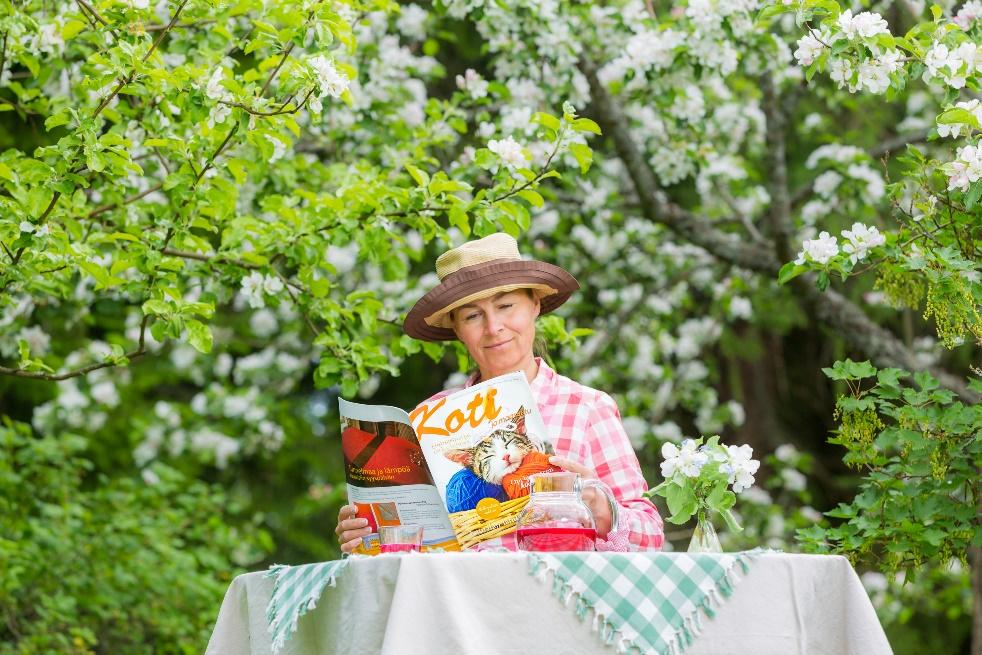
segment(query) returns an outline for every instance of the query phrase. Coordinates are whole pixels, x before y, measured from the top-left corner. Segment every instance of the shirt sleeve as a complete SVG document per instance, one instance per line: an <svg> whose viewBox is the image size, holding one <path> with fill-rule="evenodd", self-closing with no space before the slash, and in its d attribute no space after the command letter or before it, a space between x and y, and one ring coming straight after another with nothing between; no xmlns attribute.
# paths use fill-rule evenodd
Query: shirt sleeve
<svg viewBox="0 0 982 655"><path fill-rule="evenodd" d="M663 521L657 509L642 493L649 489L641 471L640 464L621 421L620 414L615 401L607 394L601 393L598 401L591 409L584 442L585 455L590 461L584 462L593 468L601 482L607 485L618 505L619 519L619 529L628 531L629 542L640 549L661 549L664 539Z"/></svg>

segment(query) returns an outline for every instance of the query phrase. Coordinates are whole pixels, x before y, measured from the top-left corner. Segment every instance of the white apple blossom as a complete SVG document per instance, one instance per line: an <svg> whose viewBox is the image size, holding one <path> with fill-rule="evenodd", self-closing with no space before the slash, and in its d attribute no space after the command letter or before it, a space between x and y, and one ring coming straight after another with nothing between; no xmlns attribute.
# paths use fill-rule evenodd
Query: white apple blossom
<svg viewBox="0 0 982 655"><path fill-rule="evenodd" d="M212 454L217 468L222 469L226 468L229 458L240 450L240 445L238 441L224 434L208 428L201 428L193 433L191 439L191 445L194 450L200 452L208 452Z"/></svg>
<svg viewBox="0 0 982 655"><path fill-rule="evenodd" d="M865 38L870 38L879 34L889 34L887 23L880 14L872 12L862 12L854 16L851 10L847 10L839 16L837 23L846 37L850 39L858 37Z"/></svg>
<svg viewBox="0 0 982 655"><path fill-rule="evenodd" d="M278 330L278 322L274 313L268 309L264 308L253 313L249 320L250 328L255 335L264 338L271 336Z"/></svg>
<svg viewBox="0 0 982 655"><path fill-rule="evenodd" d="M752 458L753 450L749 445L733 446L725 446L728 460L720 469L729 475L728 481L732 486L735 493L740 493L754 484L755 480L754 475L759 470L760 462Z"/></svg>
<svg viewBox="0 0 982 655"><path fill-rule="evenodd" d="M945 165L944 168L949 175L949 190L967 191L970 185L982 178L982 143L963 146L958 151L956 160Z"/></svg>
<svg viewBox="0 0 982 655"><path fill-rule="evenodd" d="M820 195L827 197L831 197L842 181L843 177L834 171L826 171L816 178L814 184L814 190Z"/></svg>
<svg viewBox="0 0 982 655"><path fill-rule="evenodd" d="M337 70L333 61L322 55L318 55L310 58L307 62L316 77L320 91L320 97L322 98L326 95L336 98L340 98L349 88L350 84L350 80L343 74Z"/></svg>
<svg viewBox="0 0 982 655"><path fill-rule="evenodd" d="M957 14L953 17L953 22L966 31L976 19L982 16L982 3L977 0L971 0L963 5L959 10Z"/></svg>
<svg viewBox="0 0 982 655"><path fill-rule="evenodd" d="M802 473L795 469L791 468L785 468L780 473L785 488L791 491L804 491L807 485L807 479Z"/></svg>
<svg viewBox="0 0 982 655"><path fill-rule="evenodd" d="M61 35L61 25L57 22L45 23L41 24L39 32L35 36L33 48L41 53L52 55L59 55L64 49L65 43Z"/></svg>
<svg viewBox="0 0 982 655"><path fill-rule="evenodd" d="M838 254L839 250L836 237L831 236L828 232L822 231L817 239L805 240L802 251L798 253L795 263L799 265L803 264L809 260L822 265L827 264L832 258Z"/></svg>
<svg viewBox="0 0 982 655"><path fill-rule="evenodd" d="M879 232L875 226L866 226L857 222L852 225L852 229L842 231L842 236L847 242L843 244L842 250L849 255L850 261L854 264L861 260L865 259L868 254L869 249L883 245L885 242L885 237Z"/></svg>
<svg viewBox="0 0 982 655"><path fill-rule="evenodd" d="M504 165L511 170L527 167L530 161L523 151L521 145L516 142L511 136L501 140L490 140L488 143L488 148L499 157Z"/></svg>
<svg viewBox="0 0 982 655"><path fill-rule="evenodd" d="M268 159L269 163L273 163L283 158L286 153L286 144L279 138L267 134L265 137L273 146L273 152Z"/></svg>
<svg viewBox="0 0 982 655"><path fill-rule="evenodd" d="M260 273L254 271L241 280L242 292L251 308L259 309L265 306L265 301L263 295L263 290L264 276Z"/></svg>
<svg viewBox="0 0 982 655"><path fill-rule="evenodd" d="M25 233L34 233L36 228L34 224L28 221L22 221L19 226L20 232Z"/></svg>
<svg viewBox="0 0 982 655"><path fill-rule="evenodd" d="M114 407L118 405L120 401L119 395L115 383L110 380L104 380L95 384L90 387L90 394L94 400L110 407Z"/></svg>
<svg viewBox="0 0 982 655"><path fill-rule="evenodd" d="M401 7L400 15L396 22L396 27L406 36L415 40L419 41L426 38L426 22L428 15L426 11L416 4L408 4Z"/></svg>
<svg viewBox="0 0 982 655"><path fill-rule="evenodd" d="M725 404L730 413L733 425L740 427L745 421L746 415L745 410L742 404L734 400L730 400Z"/></svg>
<svg viewBox="0 0 982 655"><path fill-rule="evenodd" d="M224 78L224 70L221 66L214 70L205 87L205 94L209 99L216 100L226 99L229 93L221 83Z"/></svg>
<svg viewBox="0 0 982 655"><path fill-rule="evenodd" d="M674 59L674 50L683 43L684 37L682 33L668 29L660 31L644 31L632 36L625 46L625 59L624 66L625 70L632 68L642 73L652 69L658 70L668 67Z"/></svg>
<svg viewBox="0 0 982 655"><path fill-rule="evenodd" d="M832 81L836 82L840 88L848 86L851 92L856 90L851 81L853 72L851 62L846 59L835 59L831 61L830 70L830 77Z"/></svg>
<svg viewBox="0 0 982 655"><path fill-rule="evenodd" d="M36 356L42 356L48 353L50 347L51 337L39 326L35 325L28 327L22 328L16 336L18 340L22 339L27 342L31 353Z"/></svg>
<svg viewBox="0 0 982 655"><path fill-rule="evenodd" d="M665 479L669 479L679 470L685 477L697 477L702 467L709 461L709 457L706 453L699 450L694 440L687 439L682 442L682 447L680 448L671 443L663 444L661 451L664 460L660 465L662 474Z"/></svg>
<svg viewBox="0 0 982 655"><path fill-rule="evenodd" d="M735 296L730 301L728 312L731 319L738 319L749 320L753 315L753 310L751 301L745 297Z"/></svg>
<svg viewBox="0 0 982 655"><path fill-rule="evenodd" d="M789 464L794 463L800 455L800 453L796 447L790 444L782 444L775 449L774 456L780 461Z"/></svg>
<svg viewBox="0 0 982 655"><path fill-rule="evenodd" d="M220 103L216 103L212 108L209 114L207 121L208 126L213 129L217 125L224 123L227 118L231 113L231 107L225 104Z"/></svg>
<svg viewBox="0 0 982 655"><path fill-rule="evenodd" d="M458 88L467 92L473 100L477 100L487 96L489 83L479 74L473 69L467 69L463 76L457 74L455 81Z"/></svg>
<svg viewBox="0 0 982 655"><path fill-rule="evenodd" d="M636 416L625 416L622 420L623 426L633 447L637 450L643 449L646 443L646 437L649 431L649 427L647 422L641 418Z"/></svg>
<svg viewBox="0 0 982 655"><path fill-rule="evenodd" d="M798 48L794 53L794 57L800 66L809 66L821 55L825 48L825 44L810 33L800 38L797 43Z"/></svg>
<svg viewBox="0 0 982 655"><path fill-rule="evenodd" d="M675 423L671 421L667 421L662 423L651 426L651 432L659 440L674 442L681 442L683 439L683 434L681 428Z"/></svg>

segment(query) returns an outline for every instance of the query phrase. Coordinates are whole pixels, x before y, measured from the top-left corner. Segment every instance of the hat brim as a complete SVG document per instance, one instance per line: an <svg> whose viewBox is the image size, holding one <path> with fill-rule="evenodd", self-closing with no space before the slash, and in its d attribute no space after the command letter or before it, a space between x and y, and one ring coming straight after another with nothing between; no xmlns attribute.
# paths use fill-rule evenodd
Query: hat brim
<svg viewBox="0 0 982 655"><path fill-rule="evenodd" d="M450 328L431 325L425 320L446 311L464 298L488 297L505 288L513 289L529 287L537 289L548 288L556 291L540 296L541 314L549 313L563 304L579 286L575 278L561 267L535 260L498 260L463 268L445 277L440 284L421 298L408 313L403 325L405 333L414 338L426 341L441 341L456 340L456 334Z"/></svg>

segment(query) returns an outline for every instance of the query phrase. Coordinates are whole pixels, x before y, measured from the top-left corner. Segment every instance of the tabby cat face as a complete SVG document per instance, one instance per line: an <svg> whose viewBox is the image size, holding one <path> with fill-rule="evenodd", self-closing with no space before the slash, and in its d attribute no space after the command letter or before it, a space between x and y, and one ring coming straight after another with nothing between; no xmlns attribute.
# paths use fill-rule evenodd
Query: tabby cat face
<svg viewBox="0 0 982 655"><path fill-rule="evenodd" d="M493 484L501 484L504 476L514 472L528 453L537 449L527 436L510 430L497 430L471 448L453 450L446 453L447 458L469 468L482 479Z"/></svg>

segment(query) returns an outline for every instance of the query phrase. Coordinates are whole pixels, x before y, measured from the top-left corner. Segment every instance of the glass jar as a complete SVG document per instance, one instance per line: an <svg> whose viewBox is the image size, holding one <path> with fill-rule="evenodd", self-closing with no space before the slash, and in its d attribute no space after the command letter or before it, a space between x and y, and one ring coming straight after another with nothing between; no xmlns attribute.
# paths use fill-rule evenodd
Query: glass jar
<svg viewBox="0 0 982 655"><path fill-rule="evenodd" d="M594 551L597 535L596 524L592 512L582 499L581 491L582 487L599 486L599 482L592 480L581 481L577 473L564 471L538 473L530 476L530 500L517 518L517 535L519 548L526 551Z"/></svg>

